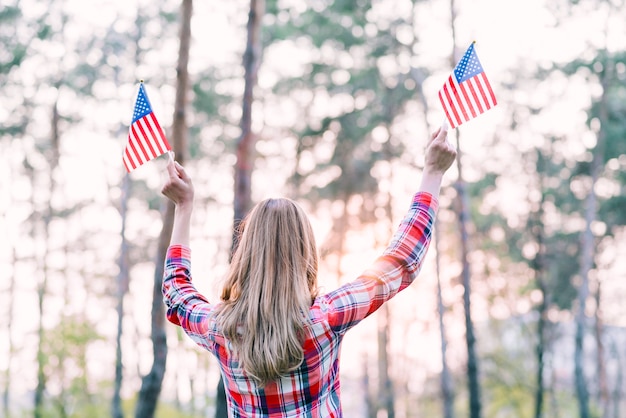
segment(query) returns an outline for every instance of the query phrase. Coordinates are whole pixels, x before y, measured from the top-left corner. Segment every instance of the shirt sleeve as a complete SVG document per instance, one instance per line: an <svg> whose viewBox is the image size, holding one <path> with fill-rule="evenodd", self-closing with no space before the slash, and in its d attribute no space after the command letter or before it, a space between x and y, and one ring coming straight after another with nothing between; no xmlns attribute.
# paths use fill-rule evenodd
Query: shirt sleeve
<svg viewBox="0 0 626 418"><path fill-rule="evenodd" d="M417 193L414 197L409 210L401 222L389 245L383 253L370 268L365 271L355 280L342 286L336 290L321 297L320 303L322 311L326 311L330 327L337 333L343 333L377 310L384 303L411 284L418 274L430 243L438 202L433 196L427 193Z"/></svg>
<svg viewBox="0 0 626 418"><path fill-rule="evenodd" d="M166 311L166 317L172 323L180 326L191 339L201 346L210 349L213 341L210 323L213 319L213 305L201 294L197 290L192 283L190 270L191 266L191 250L187 247L179 245L169 246L166 256L162 289Z"/></svg>

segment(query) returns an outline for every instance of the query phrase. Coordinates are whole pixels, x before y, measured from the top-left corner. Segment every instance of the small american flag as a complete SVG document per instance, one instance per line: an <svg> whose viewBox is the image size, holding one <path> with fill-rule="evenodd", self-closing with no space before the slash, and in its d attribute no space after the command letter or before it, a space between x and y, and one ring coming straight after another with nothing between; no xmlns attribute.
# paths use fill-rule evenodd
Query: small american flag
<svg viewBox="0 0 626 418"><path fill-rule="evenodd" d="M474 118L493 107L497 104L496 98L476 53L473 42L467 50L444 85L439 92L439 98L442 104L449 126L454 128Z"/></svg>
<svg viewBox="0 0 626 418"><path fill-rule="evenodd" d="M141 82L134 110L132 122L129 129L128 142L124 151L123 158L123 162L126 169L129 173L146 162L151 160L165 153L171 149L163 131L153 112L143 84Z"/></svg>

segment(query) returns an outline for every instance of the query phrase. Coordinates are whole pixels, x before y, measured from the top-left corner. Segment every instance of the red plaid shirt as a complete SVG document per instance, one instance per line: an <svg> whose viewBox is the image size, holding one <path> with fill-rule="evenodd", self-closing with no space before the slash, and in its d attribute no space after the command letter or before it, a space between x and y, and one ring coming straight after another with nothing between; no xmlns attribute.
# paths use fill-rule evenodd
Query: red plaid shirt
<svg viewBox="0 0 626 418"><path fill-rule="evenodd" d="M175 245L169 248L165 264L163 291L169 321L182 327L192 340L215 355L219 362L226 389L230 417L278 417L337 418L342 416L340 400L339 365L339 355L342 338L347 331L376 310L385 302L412 283L421 268L430 240L438 203L429 193L417 193L414 198L410 208L387 248L371 267L354 280L329 293L316 298L309 311L310 323L303 346L305 358L300 368L261 389L245 374L235 355L228 349L232 347L217 327L215 308L192 284L190 270L190 248Z"/></svg>

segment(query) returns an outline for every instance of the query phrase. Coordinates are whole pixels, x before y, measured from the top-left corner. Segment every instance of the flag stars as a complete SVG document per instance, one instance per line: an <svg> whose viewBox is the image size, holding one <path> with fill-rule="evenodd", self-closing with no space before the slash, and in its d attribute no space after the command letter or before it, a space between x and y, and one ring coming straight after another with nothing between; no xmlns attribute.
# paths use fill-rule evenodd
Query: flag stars
<svg viewBox="0 0 626 418"><path fill-rule="evenodd" d="M135 121L152 111L151 107L144 92L143 87L141 87L138 95L133 115L133 121Z"/></svg>
<svg viewBox="0 0 626 418"><path fill-rule="evenodd" d="M483 69L472 45L471 45L457 65L454 70L454 74L459 83L460 83L476 75L481 73Z"/></svg>

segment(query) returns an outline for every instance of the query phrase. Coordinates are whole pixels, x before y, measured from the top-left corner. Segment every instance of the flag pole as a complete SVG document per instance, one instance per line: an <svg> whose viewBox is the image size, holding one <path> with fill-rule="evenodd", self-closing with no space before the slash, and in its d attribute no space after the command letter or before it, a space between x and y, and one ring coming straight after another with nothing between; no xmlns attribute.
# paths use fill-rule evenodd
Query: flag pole
<svg viewBox="0 0 626 418"><path fill-rule="evenodd" d="M447 132L449 129L449 125L446 117L444 117L441 125L441 129Z"/></svg>

